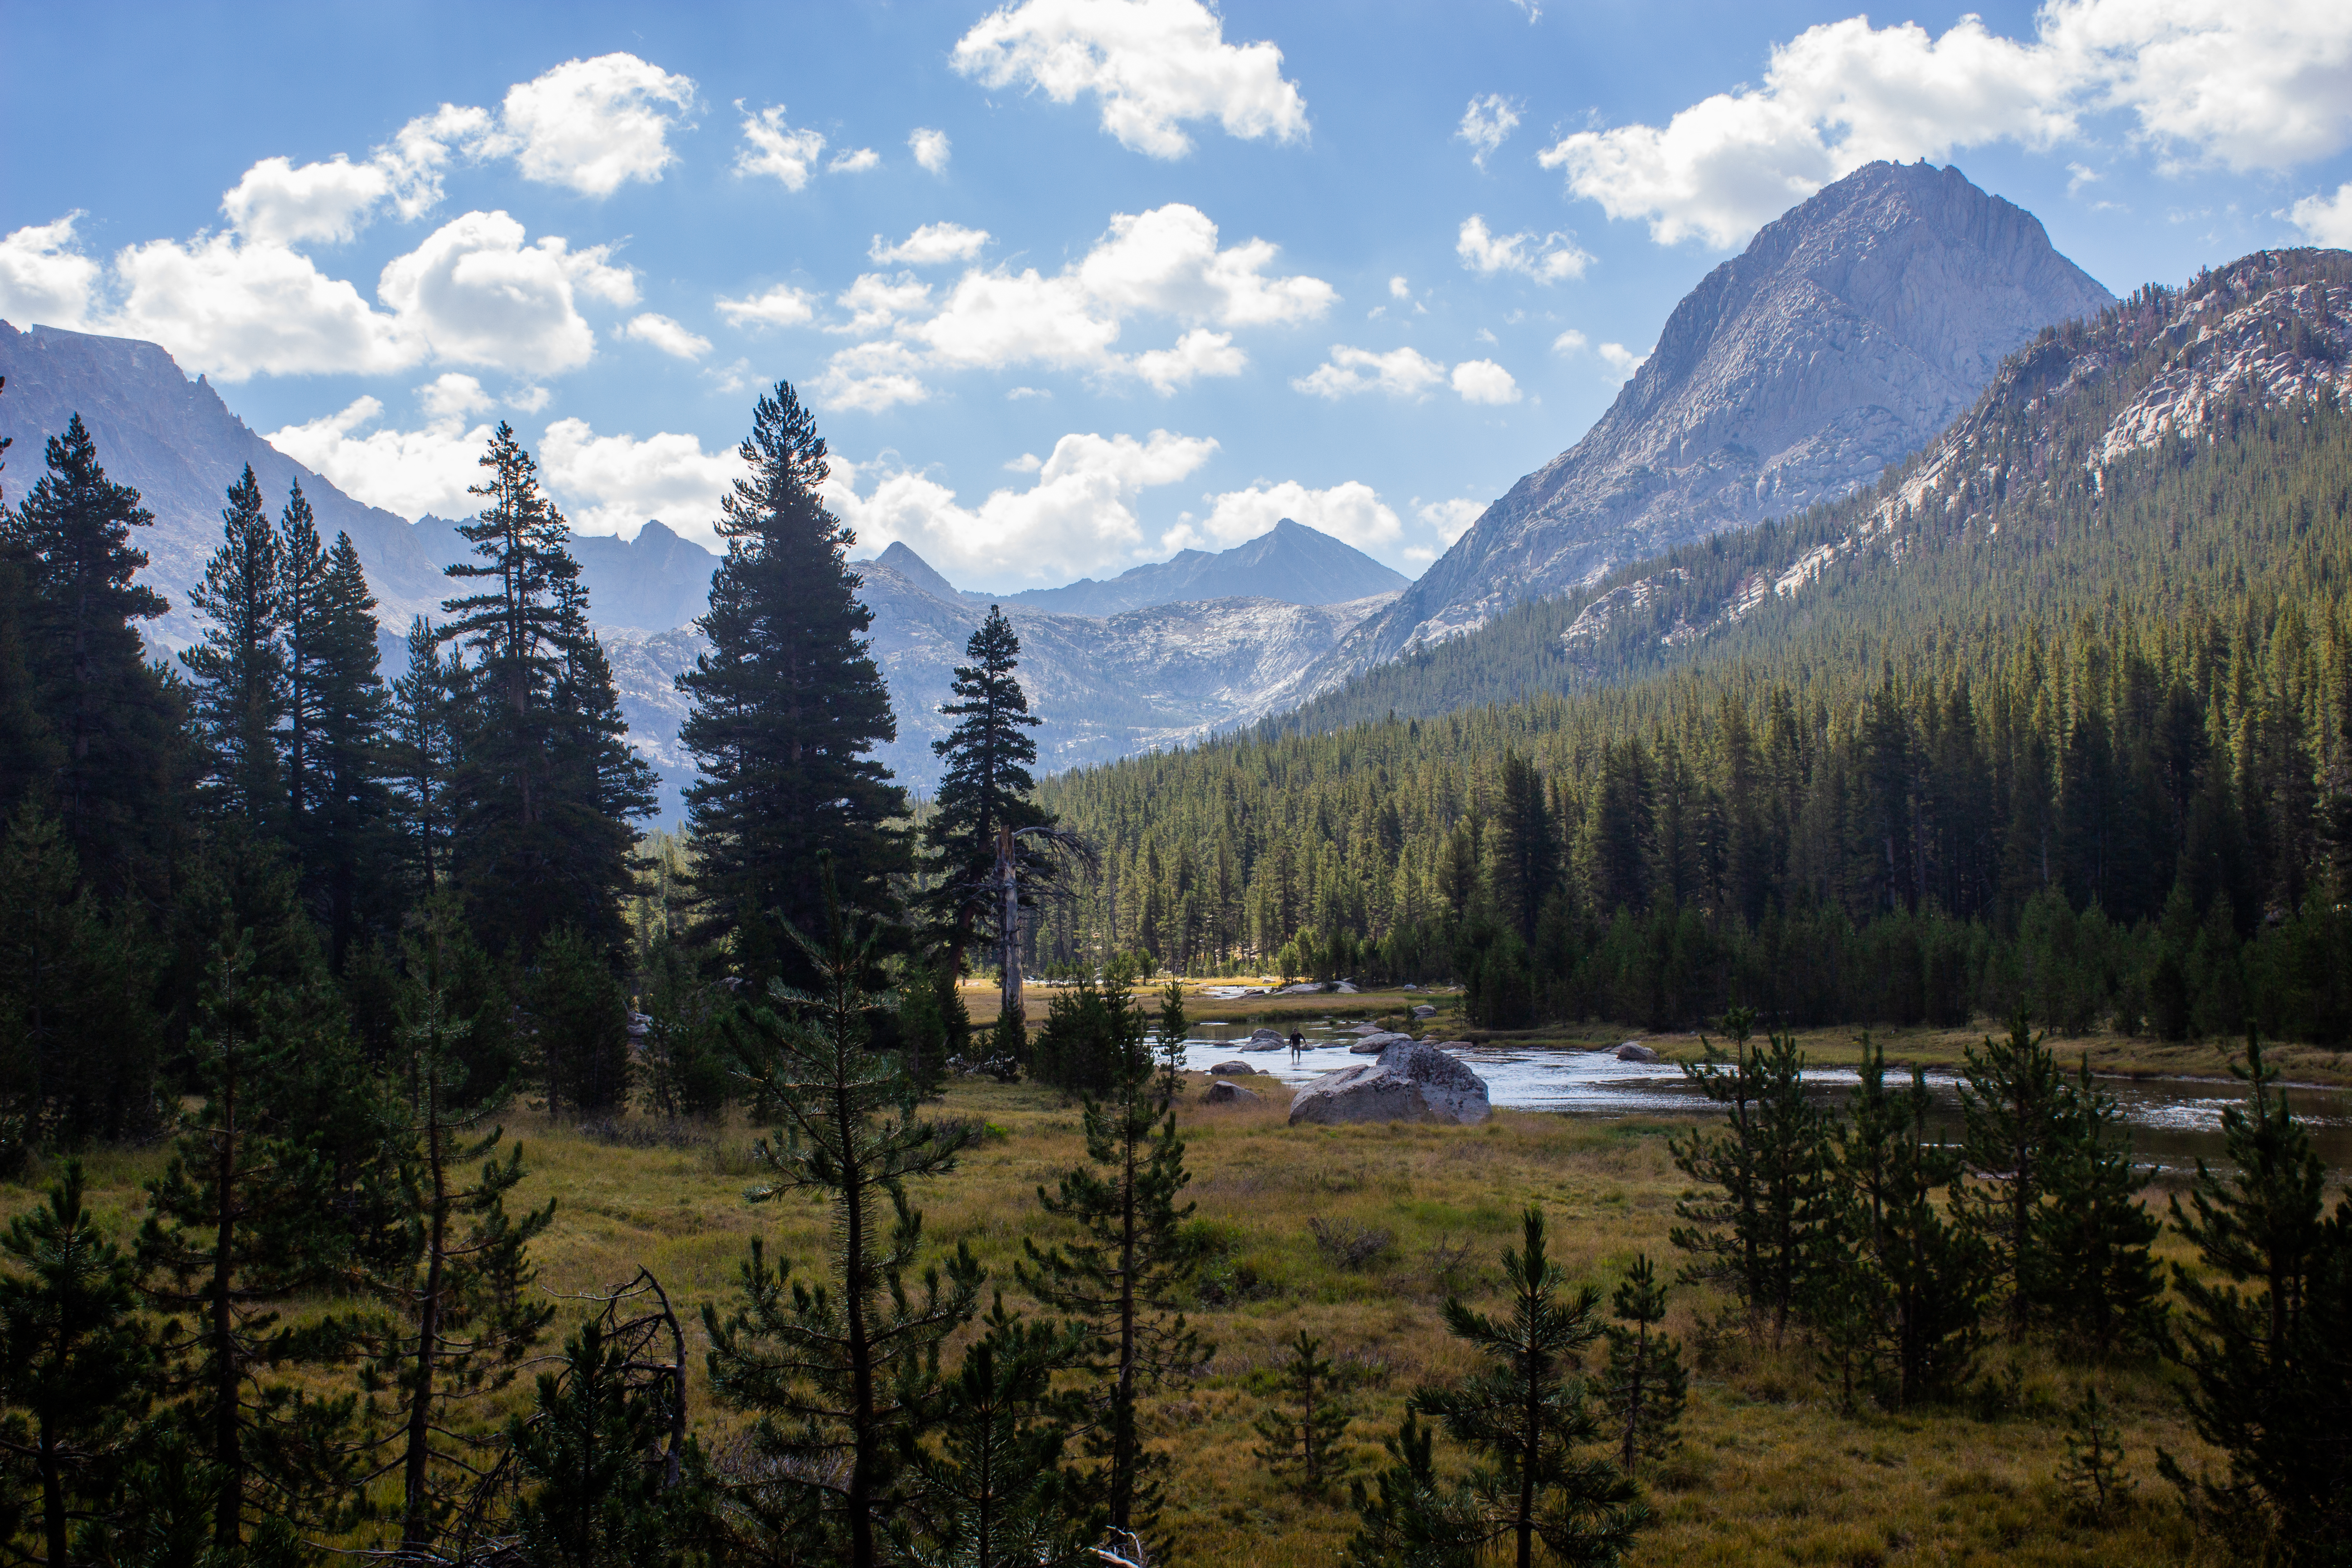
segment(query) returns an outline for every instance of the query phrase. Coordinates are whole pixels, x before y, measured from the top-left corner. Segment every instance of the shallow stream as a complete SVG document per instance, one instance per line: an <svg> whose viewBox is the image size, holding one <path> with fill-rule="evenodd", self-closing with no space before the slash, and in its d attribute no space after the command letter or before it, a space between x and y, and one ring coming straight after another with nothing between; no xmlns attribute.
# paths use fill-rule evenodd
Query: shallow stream
<svg viewBox="0 0 2352 1568"><path fill-rule="evenodd" d="M1617 1060L1609 1051L1486 1044L1454 1052L1486 1079L1494 1105L1601 1119L1633 1116L1675 1119L1710 1114L1716 1110L1674 1063L1644 1064ZM2159 1168L2187 1171L2198 1158L2222 1161L2221 1111L2245 1097L2235 1081L2196 1079L2103 1079L2100 1085L2115 1096L2132 1129L2136 1152ZM1330 1070L1370 1060L1347 1049L1360 1038L1328 1019L1297 1023L1305 1047L1295 1063L1286 1047L1269 1051L1244 1051L1251 1028L1243 1025L1201 1025L1186 1041L1184 1066L1197 1072L1226 1060L1242 1060L1287 1084L1299 1084ZM2352 1169L2352 1089L2289 1089L2290 1102L2298 1117L2311 1125L2320 1152L2332 1171ZM1840 1104L1858 1080L1853 1068L1823 1068L1806 1071L1807 1089L1825 1107ZM1959 1118L1953 1075L1931 1070L1927 1081L1937 1100L1931 1126L1946 1138L1958 1136ZM1889 1073L1890 1082L1907 1082L1907 1074Z"/></svg>

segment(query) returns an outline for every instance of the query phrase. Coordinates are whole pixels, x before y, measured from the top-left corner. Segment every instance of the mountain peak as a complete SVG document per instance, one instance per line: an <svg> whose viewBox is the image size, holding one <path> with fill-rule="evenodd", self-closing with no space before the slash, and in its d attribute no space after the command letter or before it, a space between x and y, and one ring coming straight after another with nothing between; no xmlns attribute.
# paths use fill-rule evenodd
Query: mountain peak
<svg viewBox="0 0 2352 1568"><path fill-rule="evenodd" d="M1305 605L1344 604L1403 588L1409 580L1339 539L1286 517L1266 532L1218 553L1187 549L1167 561L1131 568L1108 583L1087 578L1057 588L1024 590L1004 600L1033 610L1105 616L1154 605L1255 596Z"/></svg>
<svg viewBox="0 0 2352 1568"><path fill-rule="evenodd" d="M2055 250L2034 216L1973 185L1958 168L1879 162L1854 171L1764 226L1743 252L1715 268L1671 312L1651 353L1601 417L1572 447L1519 481L1390 610L1365 628L1344 656L1354 668L1395 655L1417 638L1440 638L1477 626L1521 599L1557 595L1594 580L1616 564L1841 497L1925 444L1970 405L2003 358L2049 324L2092 314L2114 301L2105 289Z"/></svg>

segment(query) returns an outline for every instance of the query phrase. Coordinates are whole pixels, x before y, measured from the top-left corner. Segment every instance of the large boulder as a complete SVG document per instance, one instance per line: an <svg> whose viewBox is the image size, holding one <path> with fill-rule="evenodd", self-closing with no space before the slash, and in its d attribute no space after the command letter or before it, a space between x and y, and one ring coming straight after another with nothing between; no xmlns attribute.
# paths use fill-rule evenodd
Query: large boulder
<svg viewBox="0 0 2352 1568"><path fill-rule="evenodd" d="M1288 1120L1291 1125L1406 1121L1469 1124L1484 1121L1491 1112L1487 1086L1467 1065L1433 1045L1405 1040L1385 1047L1376 1063L1347 1068L1324 1075L1302 1087L1294 1097Z"/></svg>
<svg viewBox="0 0 2352 1568"><path fill-rule="evenodd" d="M1220 1079L1213 1082L1204 1095L1204 1101L1211 1104L1251 1102L1258 1102L1262 1097L1256 1093L1228 1081Z"/></svg>
<svg viewBox="0 0 2352 1568"><path fill-rule="evenodd" d="M1421 1004L1413 1006L1411 1010L1412 1016L1416 1019L1424 1019L1435 1016L1437 1009L1433 1005Z"/></svg>
<svg viewBox="0 0 2352 1568"><path fill-rule="evenodd" d="M1252 1064L1237 1060L1232 1060L1213 1065L1208 1070L1214 1077L1220 1078L1234 1075L1248 1076L1258 1072Z"/></svg>
<svg viewBox="0 0 2352 1568"><path fill-rule="evenodd" d="M1617 1060L1638 1063L1657 1063L1662 1059L1655 1050L1636 1041L1628 1040L1614 1048L1612 1054Z"/></svg>
<svg viewBox="0 0 2352 1568"><path fill-rule="evenodd" d="M1364 1037L1348 1048L1351 1054L1378 1056L1393 1045L1411 1042L1411 1036L1389 1031L1376 1031Z"/></svg>
<svg viewBox="0 0 2352 1568"><path fill-rule="evenodd" d="M1268 1052L1288 1048L1286 1036L1271 1028L1261 1026L1254 1031L1248 1040L1236 1048L1244 1052Z"/></svg>

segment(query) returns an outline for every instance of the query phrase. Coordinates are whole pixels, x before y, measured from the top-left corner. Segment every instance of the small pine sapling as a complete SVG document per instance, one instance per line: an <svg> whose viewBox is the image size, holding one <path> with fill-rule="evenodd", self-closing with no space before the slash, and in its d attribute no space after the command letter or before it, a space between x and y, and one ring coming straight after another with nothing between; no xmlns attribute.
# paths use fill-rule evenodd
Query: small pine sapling
<svg viewBox="0 0 2352 1568"><path fill-rule="evenodd" d="M1659 1331L1665 1314L1667 1289L1657 1279L1653 1262L1646 1255L1637 1255L1634 1264L1613 1295L1611 1310L1622 1325L1608 1327L1609 1354L1603 1377L1605 1402L1618 1434L1619 1467L1630 1477L1638 1459L1659 1459L1680 1440L1675 1430L1687 1400L1687 1379L1678 1342Z"/></svg>
<svg viewBox="0 0 2352 1568"><path fill-rule="evenodd" d="M1320 1353L1323 1343L1301 1329L1291 1343L1289 1359L1280 1370L1281 1394L1253 1424L1261 1442L1252 1452L1276 1473L1295 1472L1295 1484L1303 1494L1318 1495L1346 1469L1346 1457L1337 1449L1352 1420L1352 1413L1339 1393L1338 1373L1333 1363Z"/></svg>
<svg viewBox="0 0 2352 1568"><path fill-rule="evenodd" d="M2055 1474L2080 1510L2095 1520L2105 1520L2112 1510L2126 1503L2137 1483L2122 1471L2124 1453L2110 1405L2101 1402L2095 1384L2086 1382L2068 1414L2068 1429L2064 1440L2066 1453Z"/></svg>
<svg viewBox="0 0 2352 1568"><path fill-rule="evenodd" d="M1375 1474L1369 1488L1361 1479L1350 1482L1350 1503L1361 1521L1349 1545L1347 1561L1354 1568L1472 1568L1488 1534L1479 1500L1465 1482L1444 1483L1438 1478L1433 1457L1433 1428L1422 1426L1409 1411L1397 1436L1382 1441L1391 1462Z"/></svg>

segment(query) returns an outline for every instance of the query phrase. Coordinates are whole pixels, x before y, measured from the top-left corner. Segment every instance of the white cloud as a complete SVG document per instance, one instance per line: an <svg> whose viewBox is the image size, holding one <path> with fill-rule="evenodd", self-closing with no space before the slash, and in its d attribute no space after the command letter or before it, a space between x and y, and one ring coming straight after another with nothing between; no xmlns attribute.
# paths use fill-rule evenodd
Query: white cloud
<svg viewBox="0 0 2352 1568"><path fill-rule="evenodd" d="M478 378L460 373L446 373L433 382L416 389L417 399L430 421L460 420L470 415L488 412L497 406L497 400L487 395Z"/></svg>
<svg viewBox="0 0 2352 1568"><path fill-rule="evenodd" d="M1409 300L1411 296L1411 289L1407 280L1403 276L1399 275L1390 278L1388 288L1391 298L1400 300Z"/></svg>
<svg viewBox="0 0 2352 1568"><path fill-rule="evenodd" d="M921 379L925 370L1001 369L1031 363L1117 379L1134 374L1164 393L1201 376L1238 374L1247 358L1232 342L1232 328L1299 323L1323 315L1338 294L1321 279L1274 273L1276 247L1256 238L1220 249L1216 225L1196 208L1176 203L1138 215L1114 214L1108 230L1085 256L1051 277L1034 268L970 268L933 302L928 288L906 275L894 281L869 275L841 298L856 313L845 331L891 331L895 339L843 351L815 384L836 405L873 409L927 396ZM1171 318L1190 329L1175 344L1127 358L1117 348L1126 320L1141 314ZM924 242L939 251L966 244L961 230ZM897 254L901 247L883 247L875 255Z"/></svg>
<svg viewBox="0 0 2352 1568"><path fill-rule="evenodd" d="M1166 546L1203 539L1228 546L1258 537L1286 517L1336 537L1359 549L1373 552L1392 546L1402 535L1400 518L1369 485L1351 480L1326 489L1312 489L1292 479L1270 484L1262 480L1247 489L1211 496L1209 515L1194 529L1189 524L1162 543Z"/></svg>
<svg viewBox="0 0 2352 1568"><path fill-rule="evenodd" d="M1590 344L1587 335L1579 329L1570 328L1565 330L1555 338L1551 346L1555 353L1572 353L1584 350Z"/></svg>
<svg viewBox="0 0 2352 1568"><path fill-rule="evenodd" d="M740 125L745 146L739 151L733 166L738 176L773 176L791 191L803 190L826 143L823 134L812 129L792 129L784 123L785 106L779 104L745 115Z"/></svg>
<svg viewBox="0 0 2352 1568"><path fill-rule="evenodd" d="M1051 399L1053 395L1050 390L1024 385L1017 385L1006 391L1006 401L1020 401L1032 398Z"/></svg>
<svg viewBox="0 0 2352 1568"><path fill-rule="evenodd" d="M930 302L930 286L902 271L895 279L871 273L859 275L849 289L837 297L837 303L853 313L847 323L827 328L835 331L867 332L887 328L902 317L925 310Z"/></svg>
<svg viewBox="0 0 2352 1568"><path fill-rule="evenodd" d="M867 172L880 165L879 153L870 147L842 151L827 163L827 172L835 174L852 174Z"/></svg>
<svg viewBox="0 0 2352 1568"><path fill-rule="evenodd" d="M678 155L667 143L667 131L695 103L695 83L627 53L613 53L588 59L572 59L529 81L510 88L504 100L499 131L489 142L490 150L513 154L524 177L602 198L629 181L656 182Z"/></svg>
<svg viewBox="0 0 2352 1568"><path fill-rule="evenodd" d="M919 165L932 174L943 174L951 156L951 142L946 131L931 128L918 128L910 133L908 143Z"/></svg>
<svg viewBox="0 0 2352 1568"><path fill-rule="evenodd" d="M1451 386L1467 404L1492 405L1517 404L1523 395L1509 373L1493 360L1465 361L1455 365L1450 378Z"/></svg>
<svg viewBox="0 0 2352 1568"><path fill-rule="evenodd" d="M2352 181L2340 185L2332 198L2314 195L2296 201L2287 216L2315 245L2352 248Z"/></svg>
<svg viewBox="0 0 2352 1568"><path fill-rule="evenodd" d="M1394 395L1417 396L1445 381L1446 367L1407 346L1381 353L1346 345L1334 345L1327 363L1292 383L1294 389L1331 399L1377 390Z"/></svg>
<svg viewBox="0 0 2352 1568"><path fill-rule="evenodd" d="M237 185L224 195L222 207L231 225L247 239L285 245L314 241L339 243L351 240L394 189L394 174L379 163L354 164L339 153L328 161L295 166L284 156L263 159L246 171Z"/></svg>
<svg viewBox="0 0 2352 1568"><path fill-rule="evenodd" d="M1202 376L1237 376L1248 364L1246 353L1232 345L1232 333L1219 333L1199 327L1184 334L1171 349L1149 351L1134 357L1134 374L1165 395Z"/></svg>
<svg viewBox="0 0 2352 1568"><path fill-rule="evenodd" d="M1496 93L1470 99L1455 135L1473 148L1473 163L1483 170L1486 158L1500 147L1521 121L1518 111L1511 100Z"/></svg>
<svg viewBox="0 0 2352 1568"><path fill-rule="evenodd" d="M415 250L385 266L378 294L406 323L425 336L437 361L494 366L537 374L553 374L585 364L593 351L594 335L576 307L576 296L583 293L618 307L635 303L637 296L633 274L610 264L605 246L573 252L561 237L545 237L527 246L524 226L502 211L469 213L445 225Z"/></svg>
<svg viewBox="0 0 2352 1568"><path fill-rule="evenodd" d="M1546 284L1581 278L1592 258L1575 245L1571 238L1557 232L1539 237L1528 232L1499 237L1492 235L1481 216L1474 215L1463 222L1457 238L1457 255L1466 268L1488 277L1503 272L1515 272Z"/></svg>
<svg viewBox="0 0 2352 1568"><path fill-rule="evenodd" d="M1135 510L1143 490L1178 482L1196 470L1216 449L1216 442L1155 430L1143 441L1129 435L1068 434L1058 441L1029 488L996 489L976 507L964 507L954 490L920 473L906 470L877 472L861 496L858 466L836 459L824 490L828 504L857 534L861 547L878 551L891 542L904 542L954 582L999 584L1062 581L1077 574L1123 569L1148 548L1143 528Z"/></svg>
<svg viewBox="0 0 2352 1568"><path fill-rule="evenodd" d="M740 457L731 447L705 454L696 436L661 432L642 440L627 434L597 437L585 420L566 417L548 426L539 450L541 473L551 492L566 507L574 529L584 533L631 533L646 520L657 517L677 532L709 543L716 541L714 523L731 482L742 472Z"/></svg>
<svg viewBox="0 0 2352 1568"><path fill-rule="evenodd" d="M874 237L868 255L876 263L886 265L923 266L974 259L992 239L988 231L963 227L951 222L940 222L919 226L905 240L893 245L879 235Z"/></svg>
<svg viewBox="0 0 2352 1568"><path fill-rule="evenodd" d="M47 224L23 226L0 238L0 316L23 328L39 323L70 330L81 327L89 317L100 274L100 264L75 250L75 226L83 214L76 210Z"/></svg>
<svg viewBox="0 0 2352 1568"><path fill-rule="evenodd" d="M779 284L756 296L739 300L721 297L716 300L717 310L737 327L752 326L776 327L797 325L813 320L815 307L807 293L788 284Z"/></svg>
<svg viewBox="0 0 2352 1568"><path fill-rule="evenodd" d="M419 430L379 429L362 436L358 431L380 419L383 405L373 396L362 396L340 412L272 432L265 437L274 447L324 476L353 498L413 520L427 513L464 517L477 509L467 489L480 478L478 460L492 437L488 424L466 428L464 416L478 411L479 385L469 376L446 375L420 392L429 420Z"/></svg>
<svg viewBox="0 0 2352 1568"><path fill-rule="evenodd" d="M1452 499L1416 506L1416 515L1450 546L1485 512L1487 503L1467 499Z"/></svg>
<svg viewBox="0 0 2352 1568"><path fill-rule="evenodd" d="M856 345L832 355L823 372L811 383L811 390L828 406L878 414L898 405L921 403L929 397L929 389L920 377L925 365L919 355L903 343L883 341Z"/></svg>
<svg viewBox="0 0 2352 1568"><path fill-rule="evenodd" d="M1999 37L1970 15L1937 38L1914 23L1874 30L1862 16L1814 26L1772 50L1762 85L1712 96L1675 114L1664 128L1638 124L1572 133L1542 153L1541 163L1565 171L1571 194L1599 203L1611 218L1643 219L1662 245L1694 237L1725 248L1825 184L1874 159L1942 158L1957 149L2006 140L2035 149L2083 136L2083 114L2119 110L2134 118L2137 139L2175 163L2217 162L2236 169L2276 169L2332 153L2352 141L2352 8L2320 0L2048 0L2029 41Z"/></svg>
<svg viewBox="0 0 2352 1568"><path fill-rule="evenodd" d="M1295 85L1281 77L1281 51L1268 41L1239 46L1223 42L1222 18L1200 0L1024 0L986 16L960 40L951 58L955 68L993 89L1016 86L1043 92L1056 103L1070 104L1082 93L1093 93L1100 101L1101 126L1129 149L1168 160L1183 156L1192 145L1182 126L1186 121L1214 121L1234 137L1293 140L1307 129L1304 101Z"/></svg>
<svg viewBox="0 0 2352 1568"><path fill-rule="evenodd" d="M672 356L692 361L708 353L712 346L709 340L693 332L673 319L662 314L648 312L635 317L622 330L621 336L646 343Z"/></svg>
<svg viewBox="0 0 2352 1568"><path fill-rule="evenodd" d="M1616 372L1621 379L1630 378L1648 358L1648 353L1636 353L1619 342L1602 342L1598 349L1599 356Z"/></svg>
<svg viewBox="0 0 2352 1568"><path fill-rule="evenodd" d="M551 399L551 392L543 385L527 384L511 391L504 400L509 407L524 414L534 414L545 408Z"/></svg>
<svg viewBox="0 0 2352 1568"><path fill-rule="evenodd" d="M333 373L379 374L404 369L425 358L431 345L419 322L375 310L350 282L327 277L307 258L283 246L219 234L185 244L163 238L124 248L113 260L112 279L121 291L121 303L101 323L105 331L161 342L184 367L234 384L254 375Z"/></svg>

